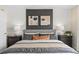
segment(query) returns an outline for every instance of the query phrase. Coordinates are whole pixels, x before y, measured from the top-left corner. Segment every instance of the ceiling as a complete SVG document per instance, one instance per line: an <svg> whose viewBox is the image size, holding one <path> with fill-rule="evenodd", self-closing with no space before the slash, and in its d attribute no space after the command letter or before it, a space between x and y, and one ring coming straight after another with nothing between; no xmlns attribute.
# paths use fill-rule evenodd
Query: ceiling
<svg viewBox="0 0 79 59"><path fill-rule="evenodd" d="M21 8L31 8L31 9L35 8L38 9L36 8L42 9L40 8L44 9L47 8L45 9L57 8L70 9L76 7L78 5L0 5L0 9L3 8L3 9L6 8L10 8L14 7Z"/></svg>

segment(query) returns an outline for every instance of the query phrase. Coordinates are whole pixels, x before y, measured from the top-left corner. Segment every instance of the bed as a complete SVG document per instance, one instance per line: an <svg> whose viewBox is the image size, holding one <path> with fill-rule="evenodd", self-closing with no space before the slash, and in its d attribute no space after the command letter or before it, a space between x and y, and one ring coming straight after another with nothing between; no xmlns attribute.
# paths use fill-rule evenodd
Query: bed
<svg viewBox="0 0 79 59"><path fill-rule="evenodd" d="M46 33L46 30L45 33L43 33L44 31L41 34L38 34L38 33L32 33L33 31L31 33L24 32L24 34L23 34L23 38L22 38L23 40L17 42L14 45L11 46L6 49L5 49L2 51L0 53L2 54L8 54L9 53L9 54L12 53L13 54L13 53L79 53L76 51L73 48L70 47L64 43L58 40L56 35L55 35L56 34L51 32L51 34ZM36 35L36 38L35 38ZM34 37L34 38L33 37ZM37 38L38 37L38 38ZM36 39L36 40L35 39Z"/></svg>
<svg viewBox="0 0 79 59"><path fill-rule="evenodd" d="M72 48L62 42L58 40L24 40L20 41L13 45L1 52L2 54L11 53L77 53L77 51L76 51Z"/></svg>

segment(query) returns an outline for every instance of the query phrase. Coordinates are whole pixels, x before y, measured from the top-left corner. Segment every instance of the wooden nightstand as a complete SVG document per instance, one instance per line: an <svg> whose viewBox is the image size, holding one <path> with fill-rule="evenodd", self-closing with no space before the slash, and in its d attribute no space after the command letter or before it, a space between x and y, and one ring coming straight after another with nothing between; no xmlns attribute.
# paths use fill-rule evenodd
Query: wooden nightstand
<svg viewBox="0 0 79 59"><path fill-rule="evenodd" d="M71 47L72 47L72 36L62 35L58 35L58 40L63 41L63 42Z"/></svg>
<svg viewBox="0 0 79 59"><path fill-rule="evenodd" d="M14 44L18 41L22 40L22 36L7 36L7 47L8 47Z"/></svg>

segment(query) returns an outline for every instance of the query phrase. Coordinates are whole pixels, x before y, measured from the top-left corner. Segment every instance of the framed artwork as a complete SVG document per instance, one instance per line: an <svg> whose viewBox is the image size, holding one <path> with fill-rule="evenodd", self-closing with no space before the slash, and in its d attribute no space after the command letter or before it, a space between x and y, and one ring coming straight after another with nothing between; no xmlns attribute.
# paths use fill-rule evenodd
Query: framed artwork
<svg viewBox="0 0 79 59"><path fill-rule="evenodd" d="M38 16L28 16L28 25L33 26L34 25L38 25Z"/></svg>
<svg viewBox="0 0 79 59"><path fill-rule="evenodd" d="M40 15L41 19L40 25L50 25L50 16L41 16Z"/></svg>

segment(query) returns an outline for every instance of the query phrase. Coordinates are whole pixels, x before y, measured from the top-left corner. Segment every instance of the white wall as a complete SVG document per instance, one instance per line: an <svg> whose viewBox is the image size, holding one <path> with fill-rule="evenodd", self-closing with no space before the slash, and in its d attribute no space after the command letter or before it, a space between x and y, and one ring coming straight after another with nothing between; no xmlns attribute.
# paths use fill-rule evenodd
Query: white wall
<svg viewBox="0 0 79 59"><path fill-rule="evenodd" d="M79 6L77 6L77 26L76 24L77 28L77 49L79 52Z"/></svg>
<svg viewBox="0 0 79 59"><path fill-rule="evenodd" d="M42 6L43 5L37 6L33 6L31 5L27 6L29 5L25 6L1 6L5 8L3 9L6 9L8 13L8 33L12 33L13 31L13 29L14 25L21 24L23 25L23 29L25 29L26 25L25 26L26 18L26 9L53 9L53 22L54 26L58 24L61 24L65 26L65 30L70 30L70 16L69 11L70 13L70 7L72 6L53 6L51 5L47 6L49 5L45 6L44 5Z"/></svg>
<svg viewBox="0 0 79 59"><path fill-rule="evenodd" d="M72 26L71 27L73 34L73 46L78 52L79 50L79 6L74 7L76 8L71 9L71 22Z"/></svg>
<svg viewBox="0 0 79 59"><path fill-rule="evenodd" d="M77 7L73 8L71 10L71 30L73 34L73 48L77 49Z"/></svg>
<svg viewBox="0 0 79 59"><path fill-rule="evenodd" d="M5 33L7 33L6 28L7 30L7 16L5 10L1 9L0 10L0 50L2 50L6 48L7 47L6 43L7 45L6 40L7 42L6 38L7 34Z"/></svg>

